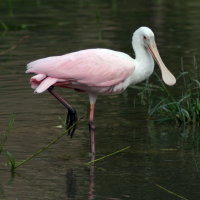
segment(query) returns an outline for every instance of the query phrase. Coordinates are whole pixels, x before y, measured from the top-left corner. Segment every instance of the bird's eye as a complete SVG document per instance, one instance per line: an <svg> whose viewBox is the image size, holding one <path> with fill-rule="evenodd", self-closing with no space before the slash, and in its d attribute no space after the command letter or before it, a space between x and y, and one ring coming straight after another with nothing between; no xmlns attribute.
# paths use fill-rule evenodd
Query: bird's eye
<svg viewBox="0 0 200 200"><path fill-rule="evenodd" d="M143 37L145 41L147 39L145 35L144 37Z"/></svg>

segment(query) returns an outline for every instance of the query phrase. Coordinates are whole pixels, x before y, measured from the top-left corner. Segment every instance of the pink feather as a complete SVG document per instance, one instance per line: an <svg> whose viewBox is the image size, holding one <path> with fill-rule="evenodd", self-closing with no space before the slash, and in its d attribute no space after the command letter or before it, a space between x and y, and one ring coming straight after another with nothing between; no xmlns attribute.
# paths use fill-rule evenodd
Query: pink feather
<svg viewBox="0 0 200 200"><path fill-rule="evenodd" d="M64 82L64 81L82 85L88 87L109 87L114 86L125 81L133 72L135 68L131 57L124 53L107 49L89 49L67 54L61 56L57 56L49 57L37 60L32 62L27 65L27 69L26 73L33 73L38 74L31 79L32 84L34 81L32 80L37 80L38 85L39 89L36 89L36 92L42 92L49 88L46 86L50 86L58 82ZM51 79L46 78L44 80L43 77L50 77L54 79ZM43 86L39 87L41 83ZM49 81L47 85L47 80ZM41 82L45 81L45 83Z"/></svg>

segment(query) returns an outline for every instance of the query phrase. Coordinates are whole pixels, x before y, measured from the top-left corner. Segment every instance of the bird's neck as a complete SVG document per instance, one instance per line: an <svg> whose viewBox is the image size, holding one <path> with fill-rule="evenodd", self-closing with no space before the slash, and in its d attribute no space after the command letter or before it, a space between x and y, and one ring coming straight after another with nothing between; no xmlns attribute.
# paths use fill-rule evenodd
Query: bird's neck
<svg viewBox="0 0 200 200"><path fill-rule="evenodd" d="M132 84L135 84L140 82L148 78L152 73L154 69L154 61L151 55L143 46L139 45L133 45L133 48L135 52L135 60L134 58L135 66L135 70L132 76Z"/></svg>

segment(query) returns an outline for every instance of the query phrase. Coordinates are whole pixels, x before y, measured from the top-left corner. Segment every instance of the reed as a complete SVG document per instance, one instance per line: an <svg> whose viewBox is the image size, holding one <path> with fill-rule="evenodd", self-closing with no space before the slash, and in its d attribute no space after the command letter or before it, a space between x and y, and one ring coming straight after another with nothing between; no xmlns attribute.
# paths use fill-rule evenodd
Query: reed
<svg viewBox="0 0 200 200"><path fill-rule="evenodd" d="M154 185L166 192L178 198L179 199L186 200L190 200L186 198L181 195L178 194L174 192L169 190L162 186L158 184L156 184Z"/></svg>
<svg viewBox="0 0 200 200"><path fill-rule="evenodd" d="M86 163L86 165L90 165L102 160L104 160L106 158L113 156L126 150L130 148L132 146L128 146L124 148L116 151L114 152L99 158L94 160L90 160L92 161Z"/></svg>
<svg viewBox="0 0 200 200"><path fill-rule="evenodd" d="M0 154L4 151L4 147L7 142L8 138L13 127L13 126L15 119L15 115L11 115L10 119L4 134L2 135L2 139L0 143Z"/></svg>

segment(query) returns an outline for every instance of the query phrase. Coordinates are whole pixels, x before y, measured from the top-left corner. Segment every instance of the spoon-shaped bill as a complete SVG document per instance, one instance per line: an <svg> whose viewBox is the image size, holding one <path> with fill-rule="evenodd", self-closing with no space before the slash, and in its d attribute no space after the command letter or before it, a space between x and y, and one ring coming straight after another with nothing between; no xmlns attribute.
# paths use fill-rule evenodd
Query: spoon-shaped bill
<svg viewBox="0 0 200 200"><path fill-rule="evenodd" d="M161 71L163 81L168 85L171 86L175 84L176 83L176 79L173 74L169 71L163 62L160 56L155 42L152 42L152 43L148 45L148 49L151 54L159 66Z"/></svg>

